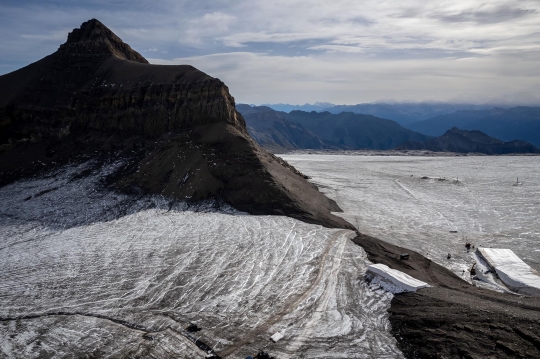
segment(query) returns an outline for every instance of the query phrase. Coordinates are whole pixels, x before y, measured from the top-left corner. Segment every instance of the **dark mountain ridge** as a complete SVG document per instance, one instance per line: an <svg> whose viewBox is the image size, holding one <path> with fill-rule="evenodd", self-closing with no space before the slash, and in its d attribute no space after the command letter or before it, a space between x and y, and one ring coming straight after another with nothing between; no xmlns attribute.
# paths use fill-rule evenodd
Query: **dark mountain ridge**
<svg viewBox="0 0 540 359"><path fill-rule="evenodd" d="M346 112L335 114L328 112L314 112L292 111L288 113L276 111L264 106L254 107L242 105L237 107L246 120L248 128L253 137L265 148L275 151L282 151L294 149L376 149L383 150L393 148L408 140L415 141L426 141L429 137L404 128L394 121L379 118L369 115L363 115Z"/></svg>
<svg viewBox="0 0 540 359"><path fill-rule="evenodd" d="M81 158L100 156L113 156L129 163L111 177L111 184L119 189L139 188L146 192L157 193L179 200L199 200L218 198L241 210L258 214L286 214L306 221L341 227L352 227L343 220L329 213L340 210L335 203L324 196L297 171L285 162L261 149L249 136L242 116L236 111L234 99L223 82L187 65L173 66L151 65L96 19L86 22L69 34L68 40L57 52L23 68L0 77L0 185Z"/></svg>
<svg viewBox="0 0 540 359"><path fill-rule="evenodd" d="M109 29L96 19L91 19L84 25L68 34L68 38L66 42L60 46L59 51L64 52L69 54L82 53L86 54L91 53L97 54L101 53L105 54L112 53L118 58L146 64L150 63L147 60L125 43Z"/></svg>
<svg viewBox="0 0 540 359"><path fill-rule="evenodd" d="M477 130L470 131L462 130L454 127L441 136L425 142L416 142L408 141L397 147L396 150L427 150L437 152L475 153L480 153L490 155L514 154L535 153L540 153L540 149L529 143L524 141L513 141L505 142L489 136L482 132Z"/></svg>
<svg viewBox="0 0 540 359"><path fill-rule="evenodd" d="M506 109L504 108L494 108L482 110L463 110L435 117L422 121L410 124L408 127L415 131L432 136L440 136L448 130L455 127L465 130L479 130L489 135L506 141L519 140L527 141L540 148L540 107L532 107L520 106Z"/></svg>
<svg viewBox="0 0 540 359"><path fill-rule="evenodd" d="M284 152L296 149L322 149L334 147L330 143L326 143L302 125L287 120L288 113L280 112L264 106L252 107L248 105L237 105L237 109L245 118L249 118L247 125L248 132L262 147L274 153Z"/></svg>

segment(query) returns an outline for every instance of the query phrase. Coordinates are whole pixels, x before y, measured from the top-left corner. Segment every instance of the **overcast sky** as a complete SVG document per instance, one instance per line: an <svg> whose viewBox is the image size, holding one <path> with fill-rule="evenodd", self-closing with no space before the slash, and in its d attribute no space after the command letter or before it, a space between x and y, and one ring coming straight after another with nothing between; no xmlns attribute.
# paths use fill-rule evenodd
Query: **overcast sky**
<svg viewBox="0 0 540 359"><path fill-rule="evenodd" d="M480 103L490 100L520 104L540 104L540 0L453 1L398 0L380 1L338 0L226 0L208 1L160 0L26 1L1 0L0 7L0 74L8 73L54 52L67 39L67 33L88 19L97 18L151 62L157 64L190 64L225 82L238 102L258 104L267 103L283 103L300 104L324 101L340 104L352 104L377 101L424 101L429 100Z"/></svg>

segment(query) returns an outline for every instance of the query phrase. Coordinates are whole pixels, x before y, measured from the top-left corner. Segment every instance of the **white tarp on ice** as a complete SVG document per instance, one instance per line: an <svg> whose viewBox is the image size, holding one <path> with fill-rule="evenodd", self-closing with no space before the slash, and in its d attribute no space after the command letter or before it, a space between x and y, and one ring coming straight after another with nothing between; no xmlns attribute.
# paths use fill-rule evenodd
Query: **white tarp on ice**
<svg viewBox="0 0 540 359"><path fill-rule="evenodd" d="M275 343L282 339L285 336L282 333L279 332L275 333L275 334L271 336L271 340Z"/></svg>
<svg viewBox="0 0 540 359"><path fill-rule="evenodd" d="M430 286L426 283L416 279L407 274L397 270L391 268L383 264L373 264L368 266L368 271L378 275L395 286L397 290L391 290L394 292L399 292L410 291L414 292L421 288L428 287Z"/></svg>
<svg viewBox="0 0 540 359"><path fill-rule="evenodd" d="M501 281L511 289L519 293L531 295L540 295L540 274L533 269L519 258L511 249L506 249L478 248L478 251L485 260L496 272Z"/></svg>

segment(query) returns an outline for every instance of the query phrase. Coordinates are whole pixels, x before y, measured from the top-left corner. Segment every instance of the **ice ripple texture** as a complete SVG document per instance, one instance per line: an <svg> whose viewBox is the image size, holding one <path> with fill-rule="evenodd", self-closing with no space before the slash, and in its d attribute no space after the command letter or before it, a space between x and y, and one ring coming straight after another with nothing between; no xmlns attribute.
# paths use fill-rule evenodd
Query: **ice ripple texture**
<svg viewBox="0 0 540 359"><path fill-rule="evenodd" d="M337 201L345 213L338 213L364 233L415 251L452 270L464 279L469 281L468 270L475 261L465 248L465 243L470 242L476 246L511 249L524 261L536 270L540 269L540 156L483 156L449 157L325 155L285 155L285 159L304 173L312 177L312 181L319 185L325 194ZM452 258L447 259L448 252Z"/></svg>
<svg viewBox="0 0 540 359"><path fill-rule="evenodd" d="M103 176L123 165L119 162L101 166L90 162L63 168L44 177L22 181L0 188L0 357L109 358L141 357L148 358L198 358L206 355L196 343L204 343L214 351L232 358L248 356L263 348L279 358L402 358L391 334L386 312L392 296L385 292L367 288L362 278L369 263L362 249L349 240L353 232L325 228L278 216L250 216L211 202L195 205L171 202L161 196L128 195L105 189L100 184ZM196 333L188 333L185 329L191 321L203 329ZM279 331L285 338L277 343L269 342L269 336Z"/></svg>

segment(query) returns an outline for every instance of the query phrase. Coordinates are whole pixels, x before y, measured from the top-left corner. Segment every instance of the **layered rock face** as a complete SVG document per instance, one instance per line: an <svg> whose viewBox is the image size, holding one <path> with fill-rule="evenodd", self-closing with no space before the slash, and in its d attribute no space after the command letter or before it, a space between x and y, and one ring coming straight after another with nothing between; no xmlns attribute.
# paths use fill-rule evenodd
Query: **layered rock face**
<svg viewBox="0 0 540 359"><path fill-rule="evenodd" d="M97 54L105 54L105 56L111 53L117 57L122 59L129 60L141 63L148 64L149 62L137 52L133 50L130 46L126 44L108 28L94 18L83 24L80 29L74 29L68 36L67 42L60 46L59 51L69 54L86 54L90 53Z"/></svg>
<svg viewBox="0 0 540 359"><path fill-rule="evenodd" d="M228 122L240 129L245 127L244 121L236 113L234 101L224 83L205 74L190 66L149 66L147 61L97 20L90 20L69 34L67 42L55 53L35 63L0 78L0 104L3 110L2 123L4 138L8 134L17 139L40 135L51 136L51 126L57 130L64 127L64 132L93 129L109 133L120 131L123 136L134 134L154 137L170 131L218 122Z"/></svg>
<svg viewBox="0 0 540 359"><path fill-rule="evenodd" d="M243 117L236 111L234 99L224 83L188 65L171 66L151 65L98 20L90 20L69 34L67 42L51 55L22 69L0 77L0 184L79 158L91 156L119 156L129 160L129 166L110 177L110 184L122 189L136 187L151 193L159 193L180 200L222 199L239 209L258 214L286 214L311 222L332 226L348 227L346 222L329 213L339 209L335 203L324 196L291 166L263 150L248 135Z"/></svg>

